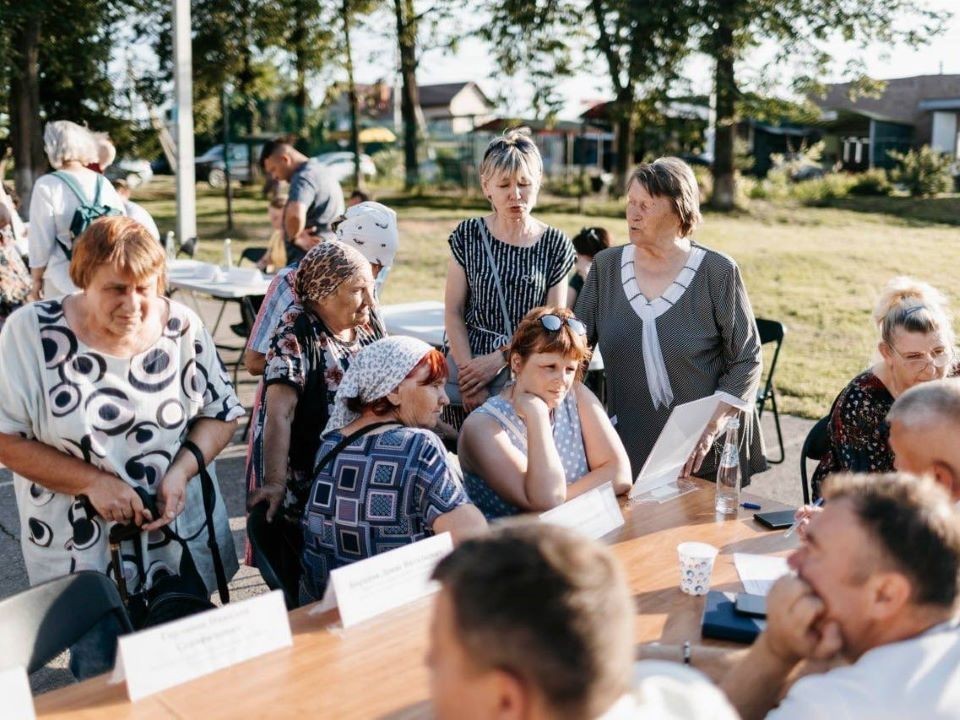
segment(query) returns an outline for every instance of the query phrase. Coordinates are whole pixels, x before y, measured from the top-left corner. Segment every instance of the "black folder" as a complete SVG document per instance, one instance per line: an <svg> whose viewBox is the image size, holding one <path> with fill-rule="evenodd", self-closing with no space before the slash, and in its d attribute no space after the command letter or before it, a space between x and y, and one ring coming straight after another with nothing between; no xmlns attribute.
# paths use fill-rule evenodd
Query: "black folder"
<svg viewBox="0 0 960 720"><path fill-rule="evenodd" d="M765 626L765 620L737 612L735 605L735 594L716 591L709 591L706 597L702 622L702 637L745 643L752 643Z"/></svg>

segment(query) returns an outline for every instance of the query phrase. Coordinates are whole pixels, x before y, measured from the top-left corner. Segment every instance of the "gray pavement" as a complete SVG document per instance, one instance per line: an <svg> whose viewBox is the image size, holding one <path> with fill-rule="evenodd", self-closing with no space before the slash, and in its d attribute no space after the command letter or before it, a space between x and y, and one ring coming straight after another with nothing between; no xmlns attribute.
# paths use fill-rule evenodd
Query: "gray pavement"
<svg viewBox="0 0 960 720"><path fill-rule="evenodd" d="M230 583L231 599L242 599L267 591L258 571L242 565L245 537L245 507L244 462L246 447L241 438L244 427L241 423L232 442L217 459L217 473L230 518L230 524L242 569ZM799 478L799 459L802 442L814 421L784 415L781 419L786 449L786 462L771 466L771 470L754 477L750 491L757 495L791 505L799 505L802 497ZM28 582L19 545L20 530L10 471L0 467L0 599L27 588ZM61 656L44 669L30 677L35 694L72 682L72 678L66 668L66 656ZM229 303L217 334L218 342L238 344L239 340L229 331L229 325L239 320L235 303ZM241 369L238 388L241 400L248 410L252 405L256 384L253 378ZM769 451L774 452L772 444L776 441L771 414L765 412L762 424ZM218 308L213 303L201 301L199 306L204 318L212 324ZM223 352L223 360L229 364L237 359L237 352Z"/></svg>

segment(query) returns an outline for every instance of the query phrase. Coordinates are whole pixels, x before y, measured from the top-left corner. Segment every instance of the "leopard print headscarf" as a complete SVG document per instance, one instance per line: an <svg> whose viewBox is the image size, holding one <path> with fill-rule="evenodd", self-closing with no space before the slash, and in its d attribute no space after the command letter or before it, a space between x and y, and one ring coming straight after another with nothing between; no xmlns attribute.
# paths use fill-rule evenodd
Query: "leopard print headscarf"
<svg viewBox="0 0 960 720"><path fill-rule="evenodd" d="M358 397L362 403L369 403L386 396L398 386L433 347L415 338L403 336L393 336L376 341L365 347L354 357L340 382L335 398L333 411L324 433L341 429L360 416L347 408L347 399Z"/></svg>
<svg viewBox="0 0 960 720"><path fill-rule="evenodd" d="M296 295L301 303L308 300L319 301L336 291L341 284L360 273L364 267L369 267L369 263L359 251L336 240L327 240L318 244L308 252L301 262L296 272L295 285Z"/></svg>

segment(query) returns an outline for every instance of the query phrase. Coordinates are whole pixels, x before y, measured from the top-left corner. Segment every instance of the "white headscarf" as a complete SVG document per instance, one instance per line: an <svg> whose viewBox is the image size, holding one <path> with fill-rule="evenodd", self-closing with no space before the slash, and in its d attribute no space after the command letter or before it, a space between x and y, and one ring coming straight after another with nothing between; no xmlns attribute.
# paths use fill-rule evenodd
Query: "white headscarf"
<svg viewBox="0 0 960 720"><path fill-rule="evenodd" d="M383 204L372 201L366 201L346 209L344 220L337 226L336 233L338 240L357 249L372 264L377 264L385 268L392 266L399 244L399 238L396 212Z"/></svg>
<svg viewBox="0 0 960 720"><path fill-rule="evenodd" d="M340 382L334 401L334 407L331 417L324 430L324 434L343 428L360 415L348 409L347 400L358 397L362 403L369 403L384 397L397 387L432 348L429 344L415 338L403 336L393 336L376 341L365 347L354 357Z"/></svg>

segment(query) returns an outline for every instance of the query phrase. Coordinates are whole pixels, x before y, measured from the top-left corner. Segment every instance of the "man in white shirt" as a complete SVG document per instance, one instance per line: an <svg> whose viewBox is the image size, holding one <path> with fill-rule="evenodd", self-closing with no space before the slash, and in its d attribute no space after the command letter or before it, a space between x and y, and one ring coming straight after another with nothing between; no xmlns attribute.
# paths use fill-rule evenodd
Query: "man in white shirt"
<svg viewBox="0 0 960 720"><path fill-rule="evenodd" d="M603 545L564 528L528 520L507 523L487 534L464 542L438 564L433 575L442 585L434 604L429 656L434 714L438 720L623 720L635 718L733 720L735 713L718 690L692 669L653 662L634 664L634 604L621 571L611 552Z"/></svg>
<svg viewBox="0 0 960 720"><path fill-rule="evenodd" d="M130 199L131 194L131 190L128 184L125 180L118 179L112 182L123 203L126 215L141 224L155 240L160 241L160 232L154 220L147 210Z"/></svg>
<svg viewBox="0 0 960 720"><path fill-rule="evenodd" d="M892 474L832 476L826 483L824 510L810 518L804 543L788 560L798 575L781 578L768 595L767 628L723 680L722 687L745 720L765 717L771 720L922 718L929 720L960 717L960 633L955 616L960 587L960 519L943 489L927 477ZM839 657L850 663L821 673L811 672L814 664ZM809 672L794 683L775 708L791 677Z"/></svg>
<svg viewBox="0 0 960 720"><path fill-rule="evenodd" d="M947 378L916 385L897 398L887 416L890 427L889 443L895 455L895 464L898 470L918 474L929 474L950 493L953 501L960 509L960 378Z"/></svg>

